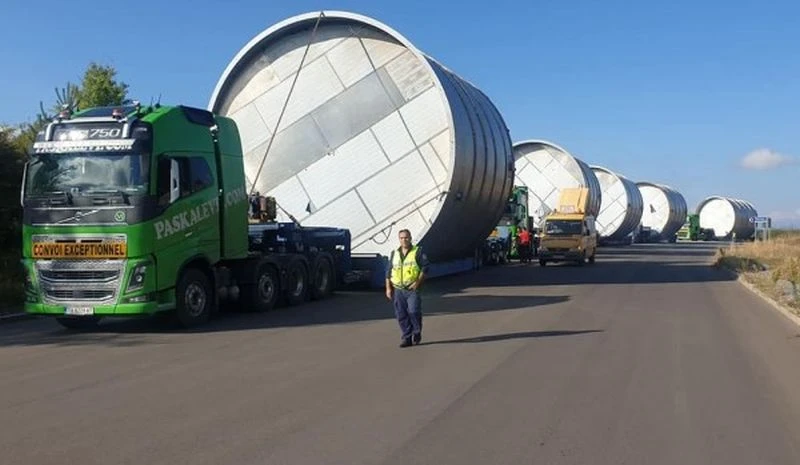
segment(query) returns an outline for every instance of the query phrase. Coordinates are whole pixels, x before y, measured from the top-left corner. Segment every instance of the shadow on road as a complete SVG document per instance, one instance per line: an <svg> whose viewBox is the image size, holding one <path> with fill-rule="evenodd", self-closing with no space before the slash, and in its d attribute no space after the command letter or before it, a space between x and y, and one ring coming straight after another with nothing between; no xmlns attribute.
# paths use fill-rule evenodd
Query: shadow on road
<svg viewBox="0 0 800 465"><path fill-rule="evenodd" d="M492 335L437 341L421 342L419 346L446 344L477 343L491 342L518 339L536 338L547 337L560 336L577 335L591 333L603 332L603 330L577 330L573 331L565 330L563 331L532 331L513 333Z"/></svg>
<svg viewBox="0 0 800 465"><path fill-rule="evenodd" d="M708 265L715 248L706 244L641 244L623 247L607 247L599 250L596 263L577 266L570 264L552 264L542 267L536 262L525 264L513 263L431 280L423 287L423 310L426 316L502 311L540 309L568 301L570 297L581 293L582 286L605 284L628 285L730 281L736 277ZM190 330L180 329L162 317L105 321L96 329L87 333L75 333L62 329L55 321L10 324L0 330L0 346L27 344L96 345L119 346L160 343L136 334L181 333L201 333L355 323L394 318L393 309L381 290L366 291L343 291L326 300L307 303L297 307L282 307L263 314L252 314L238 311L221 313L206 326ZM553 285L567 285L569 289L545 289Z"/></svg>
<svg viewBox="0 0 800 465"><path fill-rule="evenodd" d="M323 301L309 302L299 307L281 307L262 314L253 314L245 312L222 312L208 324L198 328L187 330L179 328L167 318L158 316L144 318L112 319L103 322L95 329L84 332L75 332L61 328L55 321L43 321L48 326L25 324L15 325L14 330L0 332L0 346L29 345L45 345L49 344L65 346L86 345L101 345L117 347L159 343L159 340L149 340L146 335L177 333L208 333L351 323L393 319L394 315L392 306L381 292L343 292ZM552 296L504 296L464 293L448 294L432 287L423 294L423 310L425 317L509 310L526 311L568 301L569 297L564 295ZM444 287L448 292L454 289Z"/></svg>

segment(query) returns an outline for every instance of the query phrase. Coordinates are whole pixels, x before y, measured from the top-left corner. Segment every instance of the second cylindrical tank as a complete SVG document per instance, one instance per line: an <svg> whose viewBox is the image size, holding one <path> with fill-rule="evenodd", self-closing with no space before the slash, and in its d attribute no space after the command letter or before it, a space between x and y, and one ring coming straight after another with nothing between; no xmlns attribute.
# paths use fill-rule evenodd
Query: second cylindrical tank
<svg viewBox="0 0 800 465"><path fill-rule="evenodd" d="M637 228L641 220L643 212L643 201L641 193L635 183L622 175L600 166L590 166L598 180L602 191L600 211L596 220L596 227L600 237L612 241L622 240Z"/></svg>
<svg viewBox="0 0 800 465"><path fill-rule="evenodd" d="M422 244L432 262L470 257L498 223L513 186L513 155L507 127L498 110L481 91L417 49L399 33L372 18L348 12L326 11L298 15L275 25L258 35L237 54L223 73L210 100L209 110L234 118L241 132L248 188L275 197L280 206L306 226L339 226L351 230L353 252L385 255L398 246L397 232L409 228L415 242Z"/></svg>
<svg viewBox="0 0 800 465"><path fill-rule="evenodd" d="M648 182L637 182L636 184L642 196L643 202L643 212L641 222L642 226L651 228L651 231L658 233L662 240L674 240L674 236L686 221L688 210L685 198L676 190L666 185Z"/></svg>
<svg viewBox="0 0 800 465"><path fill-rule="evenodd" d="M746 201L722 196L710 196L702 201L698 206L696 211L699 216L699 224L701 228L712 229L716 238L728 238L735 234L737 239L746 239L751 237L755 231L754 224L749 220L758 215L756 210L752 204Z"/></svg>
<svg viewBox="0 0 800 465"><path fill-rule="evenodd" d="M596 175L587 164L557 145L543 140L527 140L515 143L513 147L516 168L515 179L516 183L528 187L529 196L528 205L529 214L533 217L534 224L539 225L544 218L557 207L561 188L588 187L587 213L596 217L600 211L602 192Z"/></svg>

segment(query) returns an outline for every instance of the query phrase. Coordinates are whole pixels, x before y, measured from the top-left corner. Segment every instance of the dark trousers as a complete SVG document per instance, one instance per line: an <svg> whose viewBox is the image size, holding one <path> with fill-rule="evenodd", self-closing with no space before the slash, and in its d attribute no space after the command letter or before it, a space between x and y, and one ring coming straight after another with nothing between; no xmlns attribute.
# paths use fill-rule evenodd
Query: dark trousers
<svg viewBox="0 0 800 465"><path fill-rule="evenodd" d="M393 303L395 314L401 330L403 339L409 339L414 335L420 334L422 329L422 319L421 298L417 291L400 289L394 288Z"/></svg>

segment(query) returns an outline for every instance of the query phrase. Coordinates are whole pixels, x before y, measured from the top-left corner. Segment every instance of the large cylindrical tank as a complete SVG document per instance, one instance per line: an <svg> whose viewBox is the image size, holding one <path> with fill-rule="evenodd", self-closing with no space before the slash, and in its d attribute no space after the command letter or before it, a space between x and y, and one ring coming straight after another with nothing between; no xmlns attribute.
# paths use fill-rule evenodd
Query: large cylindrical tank
<svg viewBox="0 0 800 465"><path fill-rule="evenodd" d="M682 194L667 185L648 182L637 182L636 184L642 196L643 202L643 212L641 222L642 226L649 227L653 231L659 234L663 240L671 240L686 221L688 210L687 204Z"/></svg>
<svg viewBox="0 0 800 465"><path fill-rule="evenodd" d="M755 225L750 222L750 218L758 216L757 212L753 205L743 200L720 196L710 196L702 201L698 206L696 211L699 216L700 228L713 229L716 238L729 238L734 232L737 239L749 239L755 232Z"/></svg>
<svg viewBox="0 0 800 465"><path fill-rule="evenodd" d="M622 240L637 228L641 220L643 212L643 201L641 193L635 183L622 175L600 166L591 166L592 170L598 179L602 193L600 212L596 219L596 227L599 234L602 238L612 241Z"/></svg>
<svg viewBox="0 0 800 465"><path fill-rule="evenodd" d="M499 111L481 91L417 49L410 41L389 27L369 17L347 12L325 11L292 16L255 36L232 60L217 83L208 107L211 111L234 118L240 130L249 189L275 197L280 206L306 226L336 226L350 229L354 252L387 254L398 245L397 232L409 228L414 241L423 245L432 261L471 257L498 223L513 185L513 154L508 129ZM291 97L281 118L287 95Z"/></svg>
<svg viewBox="0 0 800 465"><path fill-rule="evenodd" d="M537 226L557 205L561 189L567 188L584 187L589 189L587 204L587 212L596 217L600 210L602 195L600 185L594 173L586 163L555 144L541 140L528 140L515 143L513 147L515 163L515 181L517 185L527 186L529 191L528 210Z"/></svg>

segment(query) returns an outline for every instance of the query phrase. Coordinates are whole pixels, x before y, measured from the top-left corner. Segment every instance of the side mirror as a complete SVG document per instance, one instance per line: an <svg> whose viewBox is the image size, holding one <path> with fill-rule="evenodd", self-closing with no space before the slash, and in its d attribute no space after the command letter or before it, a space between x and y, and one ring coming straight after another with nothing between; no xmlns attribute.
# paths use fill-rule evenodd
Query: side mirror
<svg viewBox="0 0 800 465"><path fill-rule="evenodd" d="M20 206L24 208L24 196L25 190L28 171L29 163L26 162L23 167L22 182L21 180L20 191L20 195L19 199L20 203Z"/></svg>
<svg viewBox="0 0 800 465"><path fill-rule="evenodd" d="M170 205L180 198L180 178L179 165L176 159L172 159L170 165Z"/></svg>

